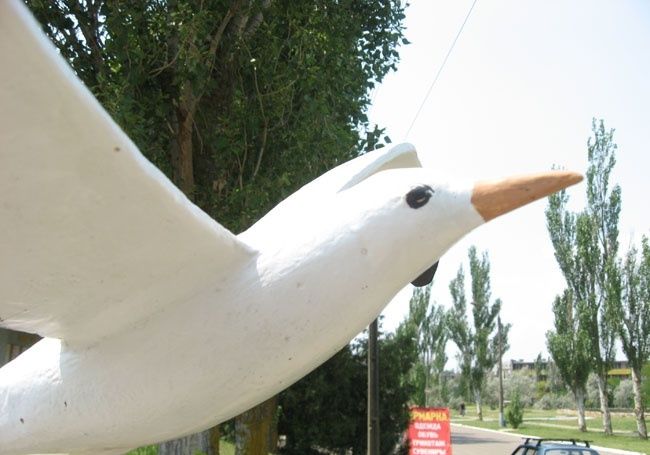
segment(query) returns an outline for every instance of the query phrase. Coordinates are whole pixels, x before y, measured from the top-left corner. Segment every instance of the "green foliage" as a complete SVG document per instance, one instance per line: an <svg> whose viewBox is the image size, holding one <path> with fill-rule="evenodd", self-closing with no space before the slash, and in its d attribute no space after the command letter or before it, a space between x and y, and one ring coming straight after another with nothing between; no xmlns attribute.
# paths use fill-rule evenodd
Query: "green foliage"
<svg viewBox="0 0 650 455"><path fill-rule="evenodd" d="M366 413L367 375L366 366L367 344L365 339L347 346L327 362L280 395L281 411L278 432L287 435L287 445L281 453L300 454L320 453L317 448L340 454L351 448L354 453L365 453L367 418ZM379 350L380 376L379 380L381 445L382 453L389 453L399 441L408 421L408 401L414 389L406 375L417 360L416 341L412 332L403 324L395 333L380 338Z"/></svg>
<svg viewBox="0 0 650 455"><path fill-rule="evenodd" d="M535 391L536 383L533 375L529 371L521 370L522 371L512 372L504 381L504 396L505 400L513 401L516 399L521 402L522 406L532 406L535 398Z"/></svg>
<svg viewBox="0 0 650 455"><path fill-rule="evenodd" d="M519 394L515 393L511 401L507 407L505 411L505 416L506 420L511 427L515 429L519 428L519 427L523 421L524 409L523 405L520 400Z"/></svg>
<svg viewBox="0 0 650 455"><path fill-rule="evenodd" d="M462 265L458 271L456 277L450 282L449 286L453 304L448 313L447 319L447 323L451 340L455 343L459 351L458 362L460 369L460 374L458 388L461 395L465 401L469 401L471 396L470 374L473 356L473 348L472 344L473 334L468 322L467 317L464 274Z"/></svg>
<svg viewBox="0 0 650 455"><path fill-rule="evenodd" d="M569 394L564 394L548 393L543 395L540 399L535 402L534 408L543 410L560 409L571 409L575 407L575 403L573 399Z"/></svg>
<svg viewBox="0 0 650 455"><path fill-rule="evenodd" d="M600 404L598 377L595 373L591 372L589 376L587 383L587 390L586 399L585 403L587 408L598 409ZM608 379L607 384L607 405L612 406L614 397L613 392L615 385L611 379Z"/></svg>
<svg viewBox="0 0 650 455"><path fill-rule="evenodd" d="M504 376L503 380L504 398L505 401L512 400L516 394L524 406L533 406L535 399L536 382L531 371L523 370L516 370ZM499 383L497 375L490 375L486 380L484 390L484 402L492 409L498 408L499 400Z"/></svg>
<svg viewBox="0 0 650 455"><path fill-rule="evenodd" d="M135 449L131 451L129 451L127 455L157 455L158 453L158 447L154 445L150 445L152 446L147 446Z"/></svg>
<svg viewBox="0 0 650 455"><path fill-rule="evenodd" d="M640 253L633 245L629 250L620 266L621 274L621 295L620 304L616 308L616 325L622 344L622 348L628 359L630 367L640 372L646 359L650 358L650 244L647 237L643 235Z"/></svg>
<svg viewBox="0 0 650 455"><path fill-rule="evenodd" d="M561 374L556 364L551 357L547 364L547 388L549 392L557 394L562 394L566 393L567 389L567 385L563 379Z"/></svg>
<svg viewBox="0 0 650 455"><path fill-rule="evenodd" d="M570 299L575 307L580 329L587 337L593 365L603 378L613 358L615 333L614 329L615 309L620 297L620 290L616 283L616 256L618 249L618 222L620 210L620 186L609 188L609 177L615 163L616 146L613 142L613 130L606 131L602 120L598 124L594 119L593 126L594 138L588 140L587 207L581 213L572 213L567 208L568 197L565 191L550 196L546 213L548 230L555 250L555 256L567 282L569 292L565 294L564 299Z"/></svg>
<svg viewBox="0 0 650 455"><path fill-rule="evenodd" d="M402 40L403 5L396 0L341 2L321 0L311 2L220 0L197 3L190 1L91 2L27 0L28 5L80 77L145 154L195 200L200 207L236 233L248 227L276 203L316 176L366 149L381 145L382 130L370 126L365 113L370 101L369 92L398 62L397 48ZM186 182L179 168L182 141L191 156L191 182Z"/></svg>
<svg viewBox="0 0 650 455"><path fill-rule="evenodd" d="M585 393L586 385L591 368L588 336L576 315L576 308L571 291L567 289L561 297L557 296L553 304L554 322L555 330L547 332L547 346L559 373L563 380L574 393Z"/></svg>
<svg viewBox="0 0 650 455"><path fill-rule="evenodd" d="M557 297L554 306L556 330L546 334L549 348L565 379L576 393L580 389L587 366L578 364L570 365L571 361L586 362L584 356L588 355L591 368L598 376L604 397L608 395L606 377L615 356L615 344L621 300L620 272L617 263L618 241L618 225L621 203L621 189L617 184L610 188L610 176L615 163L616 144L612 141L614 130L606 130L603 121L598 122L594 119L592 124L593 138L588 139L587 207L579 213L571 213L566 206L568 197L565 191L550 196L546 212L548 229L555 250L555 254L568 286L562 297ZM606 433L611 433L607 403L602 401L603 419ZM567 327L575 331L571 334L564 332ZM572 346L580 351L569 352Z"/></svg>
<svg viewBox="0 0 650 455"><path fill-rule="evenodd" d="M545 362L541 352L540 352L536 358L534 364L535 374L537 382L538 381L542 381L543 373L544 375L545 366Z"/></svg>
<svg viewBox="0 0 650 455"><path fill-rule="evenodd" d="M497 299L490 305L491 296L489 272L490 267L487 253L483 253L480 259L474 246L469 249L469 260L470 264L473 328L469 326L467 319L464 274L461 266L456 277L450 283L450 290L452 297L453 305L448 314L447 320L450 336L460 351L459 362L461 371L462 385L468 396L471 391L477 403L479 418L481 418L481 398L487 372L495 366L498 360L498 352L499 338L496 333L497 320L501 306L501 300ZM504 354L509 348L507 341L510 323L502 327L501 341Z"/></svg>
<svg viewBox="0 0 650 455"><path fill-rule="evenodd" d="M411 401L420 406L445 405L448 399L446 382L443 373L447 358L445 350L448 338L448 333L446 325L446 313L442 307L437 305L430 300L431 285L415 289L409 304L409 314L407 320L402 323L404 330L409 330L417 341L418 359L410 374L415 391Z"/></svg>
<svg viewBox="0 0 650 455"><path fill-rule="evenodd" d="M357 355L349 345L320 367L280 395L280 404L281 412L278 424L278 433L287 436L287 446L284 453L311 453L313 446L318 446L335 448L346 447L353 441L361 426L361 412L364 408L366 373L360 358Z"/></svg>
<svg viewBox="0 0 650 455"><path fill-rule="evenodd" d="M631 408L634 406L633 387L632 381L628 379L620 381L614 390L613 395L613 403L614 407L619 408Z"/></svg>
<svg viewBox="0 0 650 455"><path fill-rule="evenodd" d="M643 368L641 378L642 376L642 394L644 401L645 407L646 409L650 408L650 362L647 362Z"/></svg>

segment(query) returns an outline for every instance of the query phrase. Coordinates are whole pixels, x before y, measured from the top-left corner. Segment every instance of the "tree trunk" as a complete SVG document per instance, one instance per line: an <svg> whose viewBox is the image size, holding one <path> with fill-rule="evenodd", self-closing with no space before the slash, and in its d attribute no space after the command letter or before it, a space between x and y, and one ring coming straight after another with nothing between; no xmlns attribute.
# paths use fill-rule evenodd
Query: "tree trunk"
<svg viewBox="0 0 650 455"><path fill-rule="evenodd" d="M220 434L218 426L211 429L185 437L159 444L158 449L158 455L177 455L194 454L198 452L207 455L219 455L219 444Z"/></svg>
<svg viewBox="0 0 650 455"><path fill-rule="evenodd" d="M270 439L269 435L276 432L273 428L277 423L276 419L277 407L277 395L236 417L235 422L236 455L267 455L269 452ZM273 449L274 451L276 441L272 441Z"/></svg>
<svg viewBox="0 0 650 455"><path fill-rule="evenodd" d="M193 160L193 142L194 120L197 99L195 97L191 86L189 82L184 82L180 90L180 94L177 101L175 118L173 119L174 125L175 140L172 143L172 157L173 176L174 182L188 198L193 199L194 185Z"/></svg>
<svg viewBox="0 0 650 455"><path fill-rule="evenodd" d="M482 406L482 398L480 390L479 392L475 392L475 398L476 404L477 416L479 421L483 421Z"/></svg>
<svg viewBox="0 0 650 455"><path fill-rule="evenodd" d="M268 438L267 445L269 454L274 454L278 453L278 442L279 438L278 429L278 408L277 395L275 398L275 406L273 412L273 420L270 426L268 433Z"/></svg>
<svg viewBox="0 0 650 455"><path fill-rule="evenodd" d="M637 429L640 439L648 439L647 430L644 413L644 405L642 397L641 380L641 372L636 368L632 368L633 391L634 395L634 411L637 423Z"/></svg>
<svg viewBox="0 0 650 455"><path fill-rule="evenodd" d="M602 377L598 374L598 384L599 398L601 406L602 417L603 421L603 430L606 435L612 435L613 433L611 419L611 415L609 409L607 393L607 386L606 377Z"/></svg>
<svg viewBox="0 0 650 455"><path fill-rule="evenodd" d="M586 432L587 430L585 415L585 393L583 389L579 389L574 391L574 395L576 402L576 406L578 417L578 428L580 432Z"/></svg>

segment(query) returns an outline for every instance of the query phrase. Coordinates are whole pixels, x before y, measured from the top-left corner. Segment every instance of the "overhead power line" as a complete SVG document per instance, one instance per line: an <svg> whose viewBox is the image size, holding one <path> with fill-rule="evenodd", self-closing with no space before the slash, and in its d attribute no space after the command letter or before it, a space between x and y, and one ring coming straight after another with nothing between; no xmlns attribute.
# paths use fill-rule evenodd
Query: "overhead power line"
<svg viewBox="0 0 650 455"><path fill-rule="evenodd" d="M450 56L476 4L478 0L474 0L467 13L464 20L461 25L447 53L432 82L429 87L427 92L418 109L405 135L405 139L407 139L409 134L426 102L433 88L436 83Z"/></svg>

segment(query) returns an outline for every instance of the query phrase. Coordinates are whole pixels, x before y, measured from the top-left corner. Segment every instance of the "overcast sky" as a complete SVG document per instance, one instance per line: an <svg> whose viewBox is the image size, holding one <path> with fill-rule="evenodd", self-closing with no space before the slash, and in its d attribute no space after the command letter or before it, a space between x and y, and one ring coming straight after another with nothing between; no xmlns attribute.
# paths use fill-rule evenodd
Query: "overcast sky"
<svg viewBox="0 0 650 455"><path fill-rule="evenodd" d="M443 71L407 137L407 131L473 0L411 0L406 15L406 36L412 44L402 47L398 71L388 76L375 93L370 115L371 120L384 127L394 143L408 141L415 145L425 166L441 168L450 174L481 178L547 170L556 165L584 173L587 165L587 145L593 117L604 119L607 128L616 128L615 139L619 147L613 179L622 186L621 246L624 251L632 241L637 244L643 234L650 235L649 193L650 176L650 2L643 0L554 0L534 1L478 0ZM467 251L470 245L488 251L491 261L492 297L503 299L502 320L514 324L510 334L511 349L506 358L532 360L540 352L546 355L545 332L552 327L552 300L565 286L557 266L545 224L546 199L498 219L474 231L442 257L431 293L440 305L450 306L449 285L462 261L468 276ZM405 289L385 311L385 328L394 328L407 312L410 289ZM580 209L584 202L585 187L582 183L569 191L573 208Z"/></svg>

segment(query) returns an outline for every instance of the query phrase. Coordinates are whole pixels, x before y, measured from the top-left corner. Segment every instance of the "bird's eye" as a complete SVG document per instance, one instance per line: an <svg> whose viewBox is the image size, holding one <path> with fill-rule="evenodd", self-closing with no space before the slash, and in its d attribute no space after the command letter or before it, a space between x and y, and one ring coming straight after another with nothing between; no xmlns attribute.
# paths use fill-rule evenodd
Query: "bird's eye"
<svg viewBox="0 0 650 455"><path fill-rule="evenodd" d="M434 192L430 186L426 185L421 185L409 191L406 195L406 201L408 205L412 208L416 209L421 207L425 205L430 199Z"/></svg>

